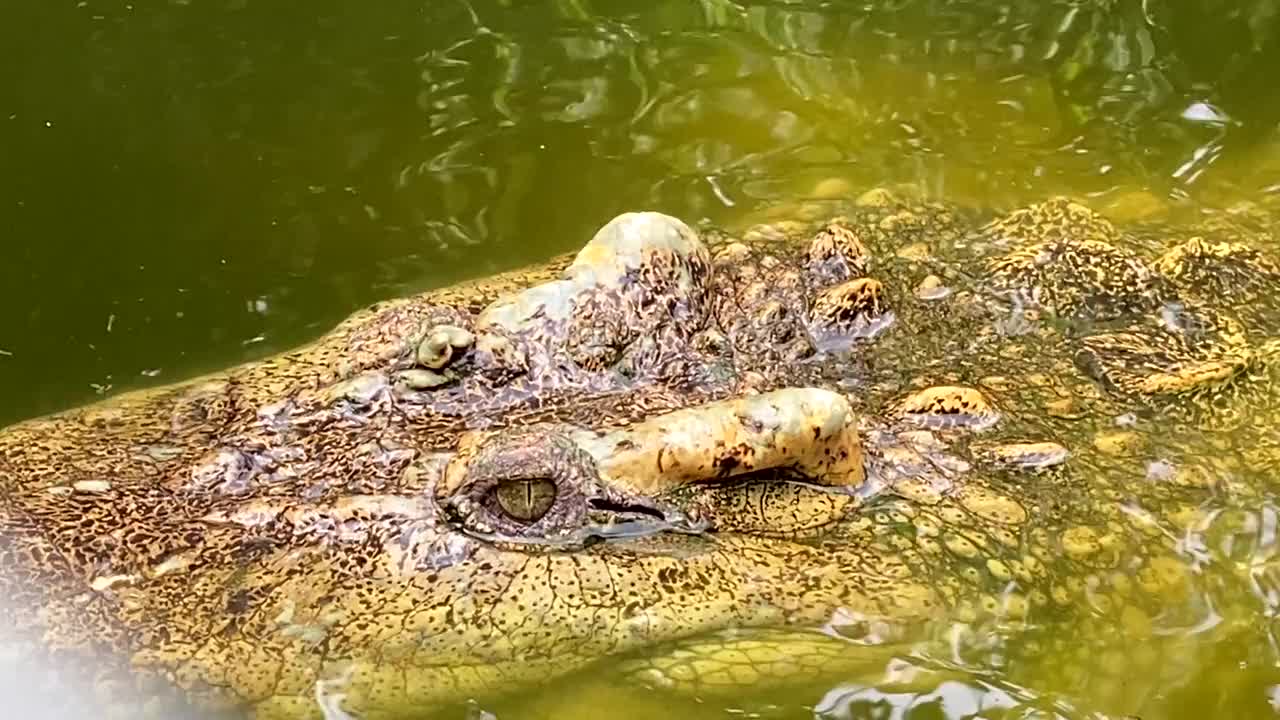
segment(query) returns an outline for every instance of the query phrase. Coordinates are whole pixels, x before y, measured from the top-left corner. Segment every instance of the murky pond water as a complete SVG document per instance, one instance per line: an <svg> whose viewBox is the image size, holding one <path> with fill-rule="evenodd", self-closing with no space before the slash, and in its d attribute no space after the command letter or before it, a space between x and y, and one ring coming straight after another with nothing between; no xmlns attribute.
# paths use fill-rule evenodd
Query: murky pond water
<svg viewBox="0 0 1280 720"><path fill-rule="evenodd" d="M89 0L78 3L17 3L0 10L0 227L6 252L0 271L0 425L122 391L169 382L291 348L373 301L529 264L579 247L602 222L627 209L656 209L695 222L729 225L787 216L771 208L889 185L964 205L1005 208L1066 192L1118 220L1151 221L1280 206L1280 95L1264 81L1280 58L1280 6L1261 0L1228 8L1207 1L1176 9L1150 2L699 2L475 1L273 4L242 0L146 4ZM1113 606L1123 580L1098 588L1094 620L1020 629L1034 661L1007 678L1002 649L975 656L967 639L950 655L899 648L871 655L834 685L672 699L619 682L612 667L470 711L508 717L807 717L872 718L1049 717L1273 717L1280 706L1280 664L1272 615L1280 609L1273 468L1229 443L1190 447L1198 457L1221 455L1232 488L1201 497L1176 542L1204 594L1199 618L1126 613ZM1271 448L1270 415L1258 411L1250 441ZM1175 447L1182 428L1172 426L1162 442Z"/></svg>

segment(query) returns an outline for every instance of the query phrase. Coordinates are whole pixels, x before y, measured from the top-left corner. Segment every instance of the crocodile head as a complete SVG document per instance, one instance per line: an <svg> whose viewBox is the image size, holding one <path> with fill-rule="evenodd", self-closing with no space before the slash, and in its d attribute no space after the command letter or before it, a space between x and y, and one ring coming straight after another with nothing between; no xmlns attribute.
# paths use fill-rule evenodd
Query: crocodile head
<svg viewBox="0 0 1280 720"><path fill-rule="evenodd" d="M1125 622L1150 636L1152 619L1202 611L1203 597L1174 537L1196 521L1194 508L1225 482L1222 461L1200 451L1220 433L1224 405L1268 396L1271 371L1265 312L1253 312L1279 273L1254 247L1192 239L1158 261L1143 259L1143 236L1123 233L1077 204L1054 200L983 224L977 214L944 207L900 205L878 193L835 222L761 225L735 237L648 212L615 218L574 259L382 304L356 315L310 346L185 384L130 394L0 432L0 582L5 640L88 677L113 700L174 689L197 705L250 712L259 718L397 718L542 682L608 660L618 673L650 686L698 692L810 680L887 643L950 638L935 627L1038 624L1091 604L1081 623ZM1206 274L1249 296L1223 308L1196 294ZM1189 419L1181 436L1149 432L1163 418Z"/></svg>

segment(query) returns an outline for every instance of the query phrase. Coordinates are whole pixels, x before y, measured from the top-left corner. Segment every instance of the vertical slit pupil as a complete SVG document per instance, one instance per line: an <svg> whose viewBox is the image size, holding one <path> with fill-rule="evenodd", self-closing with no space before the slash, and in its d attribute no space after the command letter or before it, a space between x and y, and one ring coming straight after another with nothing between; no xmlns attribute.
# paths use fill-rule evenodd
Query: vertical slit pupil
<svg viewBox="0 0 1280 720"><path fill-rule="evenodd" d="M522 478L502 482L493 491L496 503L501 511L513 519L524 522L534 522L544 516L552 507L556 498L557 490L554 482L546 478Z"/></svg>

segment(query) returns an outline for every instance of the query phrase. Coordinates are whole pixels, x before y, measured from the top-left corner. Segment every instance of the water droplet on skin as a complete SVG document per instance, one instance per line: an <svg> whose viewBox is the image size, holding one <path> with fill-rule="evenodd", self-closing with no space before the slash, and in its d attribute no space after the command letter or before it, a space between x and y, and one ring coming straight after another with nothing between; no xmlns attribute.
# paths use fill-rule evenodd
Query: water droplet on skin
<svg viewBox="0 0 1280 720"><path fill-rule="evenodd" d="M1146 477L1148 480L1161 482L1170 480L1176 475L1176 466L1171 462L1167 460L1158 460L1148 463L1146 470Z"/></svg>

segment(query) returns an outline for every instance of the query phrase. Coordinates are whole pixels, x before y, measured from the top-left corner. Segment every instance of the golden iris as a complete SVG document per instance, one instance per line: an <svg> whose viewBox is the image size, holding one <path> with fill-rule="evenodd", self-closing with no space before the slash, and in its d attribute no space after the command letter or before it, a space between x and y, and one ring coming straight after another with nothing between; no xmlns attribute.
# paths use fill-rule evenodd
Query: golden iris
<svg viewBox="0 0 1280 720"><path fill-rule="evenodd" d="M548 512L554 503L556 496L556 485L551 480L543 478L509 480L499 484L494 491L494 496L499 508L511 518L524 522L535 522Z"/></svg>

